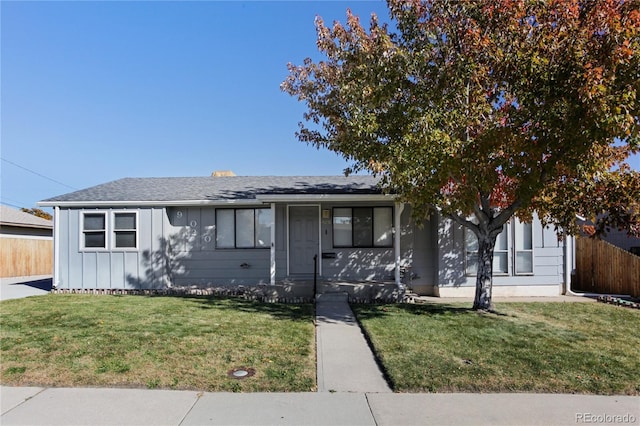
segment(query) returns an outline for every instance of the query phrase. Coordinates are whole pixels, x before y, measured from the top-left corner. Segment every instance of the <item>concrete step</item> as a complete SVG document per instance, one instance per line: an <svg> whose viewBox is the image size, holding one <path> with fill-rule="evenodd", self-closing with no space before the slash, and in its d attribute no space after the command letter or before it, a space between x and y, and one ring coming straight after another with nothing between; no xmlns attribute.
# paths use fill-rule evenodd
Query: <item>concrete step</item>
<svg viewBox="0 0 640 426"><path fill-rule="evenodd" d="M327 293L316 294L316 302L348 302L348 292L325 292Z"/></svg>

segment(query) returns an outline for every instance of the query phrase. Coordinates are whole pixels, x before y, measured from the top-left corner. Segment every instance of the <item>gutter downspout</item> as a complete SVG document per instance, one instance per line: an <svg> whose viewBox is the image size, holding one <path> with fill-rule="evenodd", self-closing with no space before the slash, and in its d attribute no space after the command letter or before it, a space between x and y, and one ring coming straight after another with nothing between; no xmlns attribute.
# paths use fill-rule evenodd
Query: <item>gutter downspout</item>
<svg viewBox="0 0 640 426"><path fill-rule="evenodd" d="M56 206L54 209L54 218L53 241L54 246L53 261L53 287L57 289L59 285L60 265L59 267L60 255L60 240L59 235L60 229L59 225L60 221L60 207Z"/></svg>
<svg viewBox="0 0 640 426"><path fill-rule="evenodd" d="M582 294L574 293L571 289L571 280L572 272L575 268L575 236L566 236L564 244L564 256L565 260L564 283L563 295L576 296L582 296Z"/></svg>
<svg viewBox="0 0 640 426"><path fill-rule="evenodd" d="M270 253L270 285L276 285L276 248L275 244L276 232L275 226L276 222L276 206L275 202L270 204L271 213L270 236L271 240Z"/></svg>

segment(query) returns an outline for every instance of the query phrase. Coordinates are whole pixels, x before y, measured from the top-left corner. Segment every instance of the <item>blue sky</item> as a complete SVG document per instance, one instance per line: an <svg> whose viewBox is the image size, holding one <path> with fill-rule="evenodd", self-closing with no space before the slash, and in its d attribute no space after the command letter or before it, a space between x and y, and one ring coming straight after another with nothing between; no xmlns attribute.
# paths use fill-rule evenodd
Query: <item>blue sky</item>
<svg viewBox="0 0 640 426"><path fill-rule="evenodd" d="M34 207L39 200L124 177L161 176L205 176L216 170L231 170L240 175L337 175L348 165L332 152L317 150L296 140L295 132L306 108L278 88L287 75L287 62L300 63L308 56L318 59L314 19L318 14L328 23L336 19L344 22L348 6L366 22L372 11L384 19L388 15L384 1L314 1L92 2L51 2L1 1L1 157L15 164L1 161L1 202L15 206ZM640 170L640 160L636 157L634 167Z"/></svg>
<svg viewBox="0 0 640 426"><path fill-rule="evenodd" d="M294 135L305 108L295 99L280 91L279 85L287 76L287 62L300 63L309 56L318 58L314 20L318 14L327 22L345 19L348 6L367 22L372 11L388 16L385 2L381 1L297 1L275 2L258 1L162 2L1 2L2 158L54 180L79 189L124 177L155 176L205 176L216 170L231 170L240 175L339 175L347 164L333 153L317 150L298 141ZM33 208L37 201L73 190L2 160L2 203Z"/></svg>

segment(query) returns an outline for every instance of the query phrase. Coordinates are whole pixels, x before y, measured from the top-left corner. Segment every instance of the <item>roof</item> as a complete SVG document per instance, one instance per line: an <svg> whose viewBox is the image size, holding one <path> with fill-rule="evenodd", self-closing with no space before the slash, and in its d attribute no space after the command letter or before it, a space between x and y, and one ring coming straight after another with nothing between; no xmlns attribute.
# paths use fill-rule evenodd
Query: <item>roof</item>
<svg viewBox="0 0 640 426"><path fill-rule="evenodd" d="M158 205L235 203L262 202L298 198L319 198L331 196L382 196L382 191L378 184L379 179L371 176L225 176L221 177L173 177L151 178L125 178L45 200L38 204L45 206L99 205L151 204Z"/></svg>
<svg viewBox="0 0 640 426"><path fill-rule="evenodd" d="M53 222L15 209L0 204L0 224L6 226L51 229L53 228Z"/></svg>

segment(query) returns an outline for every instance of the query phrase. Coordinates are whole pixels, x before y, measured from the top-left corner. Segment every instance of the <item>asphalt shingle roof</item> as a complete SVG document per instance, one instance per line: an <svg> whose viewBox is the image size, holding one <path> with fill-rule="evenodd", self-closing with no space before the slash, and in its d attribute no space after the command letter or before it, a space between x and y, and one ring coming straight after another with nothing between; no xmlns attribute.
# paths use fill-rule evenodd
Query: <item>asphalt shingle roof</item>
<svg viewBox="0 0 640 426"><path fill-rule="evenodd" d="M314 194L382 194L381 190L378 186L379 179L369 176L231 176L227 177L176 177L154 178L125 178L44 200L43 203L68 202L129 202L133 201L156 202L203 201L227 201L233 199L248 200L255 199L256 195L276 194L283 195Z"/></svg>
<svg viewBox="0 0 640 426"><path fill-rule="evenodd" d="M37 228L52 229L54 223L50 220L48 220L9 207L0 205L0 224L5 225L21 227Z"/></svg>

